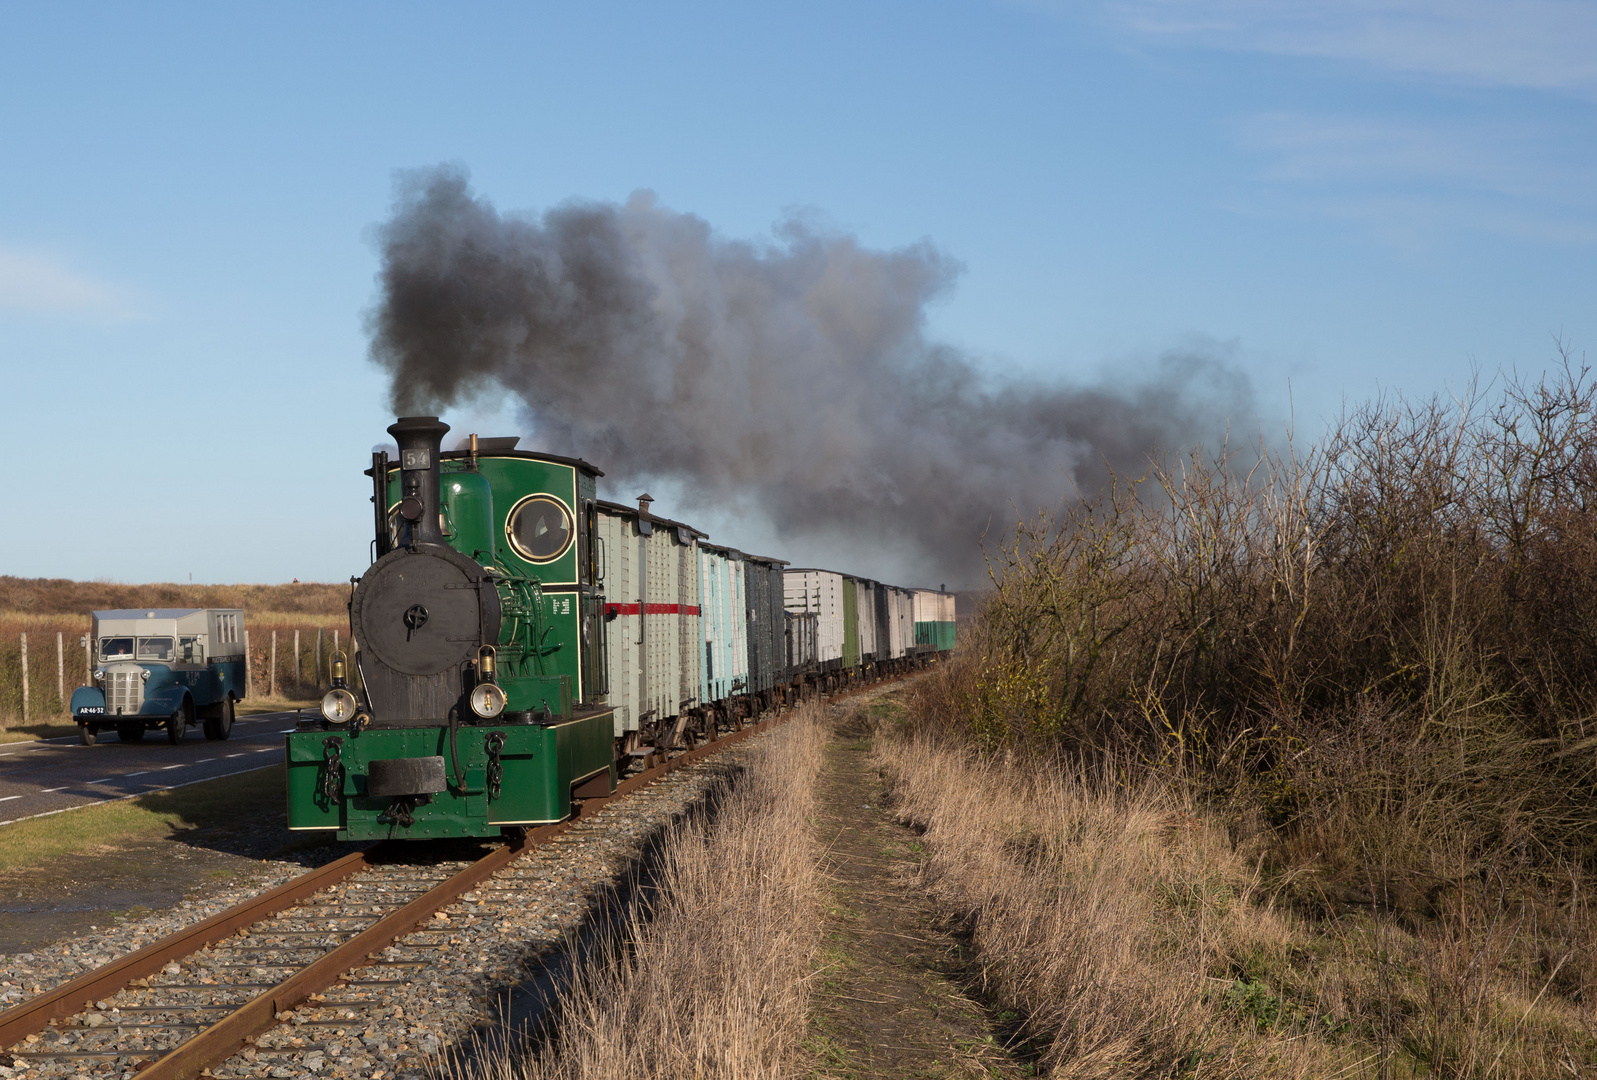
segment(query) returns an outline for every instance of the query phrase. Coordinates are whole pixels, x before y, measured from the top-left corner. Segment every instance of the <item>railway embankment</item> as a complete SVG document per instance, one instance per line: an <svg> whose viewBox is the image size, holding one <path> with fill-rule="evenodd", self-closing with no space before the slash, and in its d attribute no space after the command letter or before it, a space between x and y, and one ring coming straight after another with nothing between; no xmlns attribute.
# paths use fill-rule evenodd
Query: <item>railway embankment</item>
<svg viewBox="0 0 1597 1080"><path fill-rule="evenodd" d="M734 783L724 789L712 814L680 817L660 839L658 854L636 901L615 910L616 919L590 937L581 961L564 974L551 1008L524 1040L510 1041L451 1070L457 1080L629 1077L671 1078L788 1076L806 1060L807 1017L821 927L819 915L824 890L820 833L812 828L825 742L825 706L805 705L790 720L743 753Z"/></svg>
<svg viewBox="0 0 1597 1080"><path fill-rule="evenodd" d="M277 1016L278 1022L210 1072L210 1076L412 1078L428 1076L451 1047L474 1043L495 1018L502 998L579 938L617 886L635 876L643 854L657 845L661 832L702 806L772 734L768 730L673 770L521 854L303 1003ZM266 920L197 950L183 952L155 971L0 1050L0 1077L128 1076L311 961L318 949L348 938L481 854L470 842L440 842L410 846L384 864L325 888ZM7 1007L36 996L205 921L294 878L305 867L274 858L253 876L102 927L0 959L0 993Z"/></svg>
<svg viewBox="0 0 1597 1080"><path fill-rule="evenodd" d="M452 1080L571 1080L632 1075L662 1078L808 1076L833 1080L881 1076L1012 1077L1035 1075L1035 1048L1022 1038L1015 1017L985 994L965 922L927 890L927 850L919 829L898 820L876 742L880 717L903 711L891 701L903 684L872 688L809 710L752 754L713 815L683 820L664 835L641 897L590 942L574 971L564 972L541 1025L523 1042L454 1066Z"/></svg>

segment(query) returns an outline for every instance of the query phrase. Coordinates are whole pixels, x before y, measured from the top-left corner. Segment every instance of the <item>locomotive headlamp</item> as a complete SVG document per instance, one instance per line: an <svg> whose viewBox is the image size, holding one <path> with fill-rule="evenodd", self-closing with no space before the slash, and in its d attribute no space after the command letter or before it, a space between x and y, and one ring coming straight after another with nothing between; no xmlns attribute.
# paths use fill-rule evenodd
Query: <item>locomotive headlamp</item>
<svg viewBox="0 0 1597 1080"><path fill-rule="evenodd" d="M474 713L483 718L497 717L504 710L507 699L504 691L495 684L484 682L475 687L470 696L470 705Z"/></svg>
<svg viewBox="0 0 1597 1080"><path fill-rule="evenodd" d="M325 695L321 704L321 710L325 719L331 723L342 724L347 722L358 712L358 704L354 695L346 689L340 687L332 690Z"/></svg>

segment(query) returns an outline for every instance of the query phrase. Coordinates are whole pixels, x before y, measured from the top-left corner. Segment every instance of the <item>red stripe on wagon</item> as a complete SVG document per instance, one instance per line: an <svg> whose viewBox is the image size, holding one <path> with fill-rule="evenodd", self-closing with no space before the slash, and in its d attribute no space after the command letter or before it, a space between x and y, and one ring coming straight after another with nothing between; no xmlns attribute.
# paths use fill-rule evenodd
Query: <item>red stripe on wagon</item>
<svg viewBox="0 0 1597 1080"><path fill-rule="evenodd" d="M660 614L664 615L685 614L691 616L701 615L699 606L674 604L652 603L646 606L646 614ZM640 611L640 605L636 603L628 604L613 604L606 604L606 614L617 615L638 615Z"/></svg>

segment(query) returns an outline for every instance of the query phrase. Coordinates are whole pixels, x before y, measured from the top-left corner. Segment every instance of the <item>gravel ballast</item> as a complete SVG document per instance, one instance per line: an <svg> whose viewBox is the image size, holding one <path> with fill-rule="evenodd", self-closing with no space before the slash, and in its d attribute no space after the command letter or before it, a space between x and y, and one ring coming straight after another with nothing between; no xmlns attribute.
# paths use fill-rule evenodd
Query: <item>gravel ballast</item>
<svg viewBox="0 0 1597 1080"><path fill-rule="evenodd" d="M494 1018L495 1004L575 932L595 903L634 868L652 836L700 802L711 788L731 775L752 741L748 740L678 771L576 823L553 841L532 849L376 958L292 1014L210 1075L221 1077L420 1079L443 1052ZM180 1002L213 1010L202 1017L212 1020L275 984L342 939L328 931L362 927L465 865L465 861L419 861L358 874L242 935L203 949L0 1054L0 1077L132 1077L140 1060L152 1060L193 1033L201 1015L174 1007ZM18 1003L304 873L303 852L298 861L264 860L257 875L162 913L128 921L35 951L0 958L0 1010Z"/></svg>

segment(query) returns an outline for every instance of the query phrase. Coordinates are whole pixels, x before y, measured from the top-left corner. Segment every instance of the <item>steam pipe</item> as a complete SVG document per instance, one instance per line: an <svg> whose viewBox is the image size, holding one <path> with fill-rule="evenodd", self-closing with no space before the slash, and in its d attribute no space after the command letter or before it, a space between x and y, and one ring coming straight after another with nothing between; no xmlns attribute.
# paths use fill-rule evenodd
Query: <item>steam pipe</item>
<svg viewBox="0 0 1597 1080"><path fill-rule="evenodd" d="M379 558L387 553L391 545L388 523L387 486L388 458L386 451L373 451L372 460L375 554Z"/></svg>

